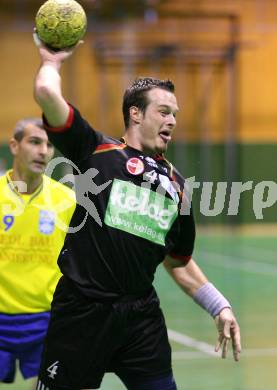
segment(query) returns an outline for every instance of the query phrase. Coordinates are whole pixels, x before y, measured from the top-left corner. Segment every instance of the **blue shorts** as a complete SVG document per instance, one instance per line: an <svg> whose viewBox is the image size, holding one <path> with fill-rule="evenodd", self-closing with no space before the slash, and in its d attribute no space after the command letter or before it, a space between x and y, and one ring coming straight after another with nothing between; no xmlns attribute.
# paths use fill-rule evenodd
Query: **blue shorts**
<svg viewBox="0 0 277 390"><path fill-rule="evenodd" d="M37 376L39 369L44 340L48 326L50 316L50 312L45 312L41 313L12 315L0 314L0 382L10 383L14 381L16 369L16 360L19 360L19 367L23 377L26 379Z"/></svg>

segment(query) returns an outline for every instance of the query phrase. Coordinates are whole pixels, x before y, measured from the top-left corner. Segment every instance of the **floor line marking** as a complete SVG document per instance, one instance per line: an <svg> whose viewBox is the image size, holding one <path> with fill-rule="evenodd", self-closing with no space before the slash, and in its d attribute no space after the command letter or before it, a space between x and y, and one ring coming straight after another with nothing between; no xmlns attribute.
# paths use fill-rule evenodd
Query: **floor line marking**
<svg viewBox="0 0 277 390"><path fill-rule="evenodd" d="M241 257L235 256L237 255L231 256L213 252L197 250L197 257L202 258L200 259L201 263L203 258L210 263L209 264L226 268L234 269L238 269L244 271L252 273L265 275L268 276L277 276L277 266L271 264L267 264L260 262L245 259ZM238 261L239 259L241 262L240 264Z"/></svg>
<svg viewBox="0 0 277 390"><path fill-rule="evenodd" d="M241 251L247 255L245 256L253 256L251 255L257 256L257 253L259 253L259 256L264 258L268 256L268 257L272 257L276 258L276 252L273 250L265 248L259 247L255 247L243 244L242 248L241 246Z"/></svg>
<svg viewBox="0 0 277 390"><path fill-rule="evenodd" d="M171 329L168 329L168 336L170 340L180 344L187 347L195 348L198 351L179 351L173 352L172 356L177 359L188 358L203 358L203 356L210 357L220 357L220 353L216 353L214 350L214 346L202 341L200 341L185 334L175 331ZM277 347L270 348L255 348L243 349L242 354L243 357L262 357L277 356Z"/></svg>
<svg viewBox="0 0 277 390"><path fill-rule="evenodd" d="M215 357L204 353L200 351L173 351L172 354L172 358L175 360L184 360L189 359L187 360L200 359L212 359ZM277 348L273 349L268 348L270 349L263 349L259 350L253 349L243 350L241 357L242 359L245 358L257 358L274 357L274 359L277 355ZM218 358L220 358L220 355L217 355Z"/></svg>
<svg viewBox="0 0 277 390"><path fill-rule="evenodd" d="M208 355L215 357L219 355L214 351L214 347L211 345L205 342L199 341L184 334L175 331L171 329L168 329L168 335L169 339L178 343L182 345L188 346L196 349Z"/></svg>

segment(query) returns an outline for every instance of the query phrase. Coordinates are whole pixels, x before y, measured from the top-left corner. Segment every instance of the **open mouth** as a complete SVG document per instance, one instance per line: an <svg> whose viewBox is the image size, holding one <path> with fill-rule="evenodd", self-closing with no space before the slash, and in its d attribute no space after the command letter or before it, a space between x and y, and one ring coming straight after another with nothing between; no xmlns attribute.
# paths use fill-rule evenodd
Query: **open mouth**
<svg viewBox="0 0 277 390"><path fill-rule="evenodd" d="M171 139L171 132L166 130L164 130L160 132L159 135L163 140L166 143L170 141Z"/></svg>
<svg viewBox="0 0 277 390"><path fill-rule="evenodd" d="M46 165L44 161L33 161L34 164L40 166L41 167L45 167L45 165Z"/></svg>

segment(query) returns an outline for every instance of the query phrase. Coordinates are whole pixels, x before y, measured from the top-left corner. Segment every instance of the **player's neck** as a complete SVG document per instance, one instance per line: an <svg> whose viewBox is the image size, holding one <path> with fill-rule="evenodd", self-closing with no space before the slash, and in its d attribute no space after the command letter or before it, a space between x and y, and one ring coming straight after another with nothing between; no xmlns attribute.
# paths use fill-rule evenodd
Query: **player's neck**
<svg viewBox="0 0 277 390"><path fill-rule="evenodd" d="M36 175L24 172L22 172L16 169L13 169L10 175L11 179L13 182L16 188L19 193L27 194L31 194L35 192L37 188L41 185L43 178L42 179L42 174Z"/></svg>
<svg viewBox="0 0 277 390"><path fill-rule="evenodd" d="M134 132L127 132L127 130L122 138L127 145L149 156L154 156L158 153L154 150L150 150L152 149L145 148L140 140L140 138L135 135Z"/></svg>

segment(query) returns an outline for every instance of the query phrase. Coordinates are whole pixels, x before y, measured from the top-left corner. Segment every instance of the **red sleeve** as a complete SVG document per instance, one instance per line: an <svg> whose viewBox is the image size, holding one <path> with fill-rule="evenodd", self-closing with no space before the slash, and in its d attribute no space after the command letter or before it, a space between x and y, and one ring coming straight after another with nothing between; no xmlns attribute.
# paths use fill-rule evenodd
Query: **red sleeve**
<svg viewBox="0 0 277 390"><path fill-rule="evenodd" d="M192 256L179 255L172 253L171 253L168 255L174 259L177 259L183 261L184 263L185 264L186 264L191 260Z"/></svg>
<svg viewBox="0 0 277 390"><path fill-rule="evenodd" d="M57 132L57 133L66 131L68 129L72 126L74 115L74 111L72 107L73 106L68 105L69 107L69 112L68 117L66 122L63 126L59 127L51 127L49 124L43 113L43 118L44 128L48 131L53 132Z"/></svg>

